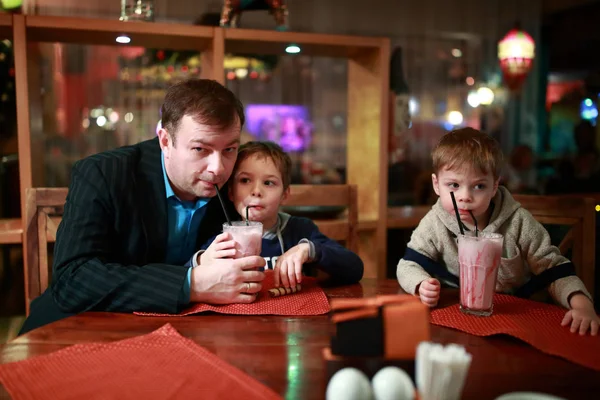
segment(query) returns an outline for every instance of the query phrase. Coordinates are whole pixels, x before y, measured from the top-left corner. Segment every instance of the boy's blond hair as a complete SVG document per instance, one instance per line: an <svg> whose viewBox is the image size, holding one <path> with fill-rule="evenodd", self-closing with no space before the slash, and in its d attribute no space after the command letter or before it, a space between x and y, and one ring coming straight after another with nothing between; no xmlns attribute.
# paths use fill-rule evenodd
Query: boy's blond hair
<svg viewBox="0 0 600 400"><path fill-rule="evenodd" d="M291 185L291 176L292 162L290 156L276 143L268 141L250 141L240 146L236 162L233 171L232 176L234 176L242 162L251 156L256 155L260 158L267 158L271 159L280 172L282 180L283 188L285 190Z"/></svg>
<svg viewBox="0 0 600 400"><path fill-rule="evenodd" d="M438 174L440 170L444 169L455 170L461 170L467 167L474 168L483 174L492 173L495 181L499 178L503 164L503 153L497 141L489 135L470 127L466 127L452 131L442 137L432 152L433 169L435 174Z"/></svg>

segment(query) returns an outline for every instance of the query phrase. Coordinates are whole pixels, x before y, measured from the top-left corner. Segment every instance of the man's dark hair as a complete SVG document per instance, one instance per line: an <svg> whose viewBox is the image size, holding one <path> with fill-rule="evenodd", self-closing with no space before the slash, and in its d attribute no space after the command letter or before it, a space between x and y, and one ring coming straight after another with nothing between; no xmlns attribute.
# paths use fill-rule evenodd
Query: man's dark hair
<svg viewBox="0 0 600 400"><path fill-rule="evenodd" d="M175 144L176 140L176 133L184 116L189 115L195 122L224 130L230 128L239 122L240 130L245 121L243 105L231 91L216 81L205 79L190 79L178 83L168 88L165 97L161 110L161 122L164 129L166 129Z"/></svg>

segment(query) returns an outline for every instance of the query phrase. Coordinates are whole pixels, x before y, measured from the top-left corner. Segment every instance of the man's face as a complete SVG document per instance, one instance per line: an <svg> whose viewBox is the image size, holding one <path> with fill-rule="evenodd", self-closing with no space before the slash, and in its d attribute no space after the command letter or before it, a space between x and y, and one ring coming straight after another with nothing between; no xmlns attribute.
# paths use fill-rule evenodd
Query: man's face
<svg viewBox="0 0 600 400"><path fill-rule="evenodd" d="M173 190L179 199L183 201L192 201L200 197L212 197L216 195L215 183L220 187L230 178L236 160L240 139L240 130L239 122L233 126L224 130L198 123L186 114L182 119L176 134L176 140L175 145L166 129L161 129L158 134L161 148L163 152L166 172Z"/></svg>

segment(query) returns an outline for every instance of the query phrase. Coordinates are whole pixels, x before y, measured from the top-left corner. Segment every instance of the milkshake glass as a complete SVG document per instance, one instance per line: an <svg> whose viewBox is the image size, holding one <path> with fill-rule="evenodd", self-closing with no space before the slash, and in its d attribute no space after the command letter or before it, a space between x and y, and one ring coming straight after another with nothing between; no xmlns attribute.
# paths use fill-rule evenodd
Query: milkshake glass
<svg viewBox="0 0 600 400"><path fill-rule="evenodd" d="M241 258L249 256L260 256L261 250L263 227L262 222L250 221L234 221L230 223L223 223L223 232L229 232L236 244L236 254L234 258Z"/></svg>
<svg viewBox="0 0 600 400"><path fill-rule="evenodd" d="M503 244L503 234L479 232L477 238L471 231L466 234L458 236L458 253L460 272L460 310L465 313L480 316L488 316L492 314L493 306L493 298L501 259Z"/></svg>

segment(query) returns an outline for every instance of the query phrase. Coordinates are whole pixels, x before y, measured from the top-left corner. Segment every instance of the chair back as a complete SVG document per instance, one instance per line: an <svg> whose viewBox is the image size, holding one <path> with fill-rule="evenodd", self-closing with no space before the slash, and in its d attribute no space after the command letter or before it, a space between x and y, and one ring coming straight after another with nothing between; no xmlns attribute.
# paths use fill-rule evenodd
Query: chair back
<svg viewBox="0 0 600 400"><path fill-rule="evenodd" d="M26 215L23 233L23 240L25 252L25 263L24 268L25 282L26 312L29 316L30 302L47 289L51 276L51 266L48 261L48 243L56 241L56 232L61 219L68 191L68 188L29 188L26 192Z"/></svg>
<svg viewBox="0 0 600 400"><path fill-rule="evenodd" d="M314 185L301 184L290 186L290 195L284 204L284 209L294 208L302 214L310 215L314 214L317 218L313 220L323 234L333 240L344 242L345 246L350 250L358 254L358 233L357 229L358 219L358 208L357 189L356 185L344 185L340 184L326 185ZM319 210L325 211L324 214L329 210L339 208L345 208L344 215L337 218L327 219L319 217ZM294 214L293 210L289 211Z"/></svg>
<svg viewBox="0 0 600 400"><path fill-rule="evenodd" d="M558 246L559 249L564 256L571 249L571 260L575 267L577 275L583 282L590 293L594 296L595 284L595 245L596 225L595 204L593 198L582 197L560 196L514 195L515 200L531 213L538 222L547 225L569 226L570 228Z"/></svg>

